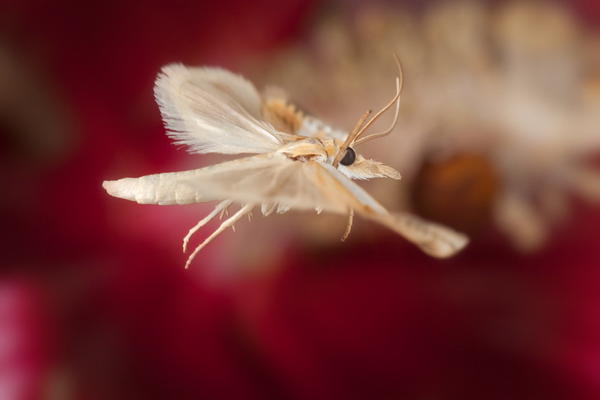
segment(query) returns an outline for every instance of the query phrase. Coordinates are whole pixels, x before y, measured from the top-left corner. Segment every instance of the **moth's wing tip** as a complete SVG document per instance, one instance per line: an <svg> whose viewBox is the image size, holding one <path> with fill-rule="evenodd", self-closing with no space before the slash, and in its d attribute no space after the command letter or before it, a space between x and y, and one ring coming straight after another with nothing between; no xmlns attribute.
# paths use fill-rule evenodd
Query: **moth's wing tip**
<svg viewBox="0 0 600 400"><path fill-rule="evenodd" d="M103 181L102 186L108 194L114 197L126 199L132 199L132 189L133 178L122 178L124 179L113 180L109 180Z"/></svg>
<svg viewBox="0 0 600 400"><path fill-rule="evenodd" d="M377 215L376 219L398 233L417 246L428 255L437 258L448 258L453 256L466 247L469 242L469 238L463 234L443 225L428 221L409 213L390 213L392 214Z"/></svg>
<svg viewBox="0 0 600 400"><path fill-rule="evenodd" d="M448 258L454 256L464 249L469 243L469 237L463 234L455 231L448 230L444 233L443 237L429 242L420 244L419 247L429 255L439 259Z"/></svg>
<svg viewBox="0 0 600 400"><path fill-rule="evenodd" d="M102 182L102 186L107 193L111 195L114 191L116 181L115 181L106 180Z"/></svg>

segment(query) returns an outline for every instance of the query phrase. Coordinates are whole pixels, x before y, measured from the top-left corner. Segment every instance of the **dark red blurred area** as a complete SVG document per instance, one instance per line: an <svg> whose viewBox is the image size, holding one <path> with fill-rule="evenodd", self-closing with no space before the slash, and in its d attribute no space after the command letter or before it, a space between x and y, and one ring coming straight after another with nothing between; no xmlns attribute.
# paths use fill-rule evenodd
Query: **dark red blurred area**
<svg viewBox="0 0 600 400"><path fill-rule="evenodd" d="M215 251L198 260L193 270L184 271L179 239L191 223L186 213L169 207L140 206L108 197L101 188L102 180L172 170L194 158L173 147L166 138L152 94L153 79L162 65L177 61L197 65L219 65L237 71L246 63L302 38L303 31L324 5L316 1L125 2L108 0L103 2L37 1L6 2L0 6L0 175L6 186L0 200L1 235L0 292L0 399L393 399L600 399L600 272L599 211L581 205L544 251L535 255L521 256L490 235L475 239L470 249L450 261L431 260L395 237L370 242L326 248L290 247L269 273L246 274L241 278L215 283L202 271L215 262ZM600 21L598 2L581 0L572 5L592 27Z"/></svg>

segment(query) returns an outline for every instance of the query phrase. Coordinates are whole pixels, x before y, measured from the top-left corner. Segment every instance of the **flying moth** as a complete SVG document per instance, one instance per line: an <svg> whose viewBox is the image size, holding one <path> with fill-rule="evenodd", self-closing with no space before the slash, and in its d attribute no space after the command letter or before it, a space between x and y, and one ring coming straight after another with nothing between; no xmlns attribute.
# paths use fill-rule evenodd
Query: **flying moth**
<svg viewBox="0 0 600 400"><path fill-rule="evenodd" d="M163 67L155 82L154 92L168 136L177 144L187 146L190 153L246 154L240 158L193 170L163 173L104 182L103 186L110 195L144 204L170 205L218 201L214 209L191 229L183 240L183 251L186 252L188 241L196 231L234 204L240 208L230 216L189 255L185 267L189 267L196 254L222 232L256 208L266 216L274 212L284 213L291 209L325 211L347 216L348 222L342 240L348 236L355 214L384 225L418 246L429 255L442 258L452 256L468 243L466 236L447 227L424 220L411 214L389 212L351 179L389 178L400 179L400 173L388 166L362 156L356 149L358 144L390 134L397 123L403 77L397 57L398 70L394 97L377 113L365 112L350 132L338 130L301 111L281 94L260 93L251 82L237 74L216 67L187 67L181 64L171 64ZM366 134L377 118L393 107L395 111L391 125L384 131Z"/></svg>

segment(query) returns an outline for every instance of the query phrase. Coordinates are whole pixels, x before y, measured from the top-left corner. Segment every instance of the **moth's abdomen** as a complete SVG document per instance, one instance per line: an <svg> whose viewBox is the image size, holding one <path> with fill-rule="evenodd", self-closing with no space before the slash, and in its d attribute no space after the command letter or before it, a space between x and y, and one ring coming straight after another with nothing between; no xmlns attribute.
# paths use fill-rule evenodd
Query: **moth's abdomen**
<svg viewBox="0 0 600 400"><path fill-rule="evenodd" d="M129 200L142 204L158 204L162 205L177 204L188 204L206 200L201 199L197 191L191 183L195 171L184 171L186 172L164 173L144 176L137 178L125 178L113 181L104 181L103 186L108 193L112 196Z"/></svg>

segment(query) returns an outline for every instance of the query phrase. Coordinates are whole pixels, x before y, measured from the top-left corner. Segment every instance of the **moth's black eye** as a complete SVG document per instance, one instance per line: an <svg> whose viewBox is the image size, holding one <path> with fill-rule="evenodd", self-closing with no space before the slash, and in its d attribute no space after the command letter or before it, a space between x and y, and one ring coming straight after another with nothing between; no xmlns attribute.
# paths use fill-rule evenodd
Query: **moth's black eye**
<svg viewBox="0 0 600 400"><path fill-rule="evenodd" d="M344 156L340 162L343 166L348 166L353 164L356 158L356 155L354 150L350 147L348 147Z"/></svg>

